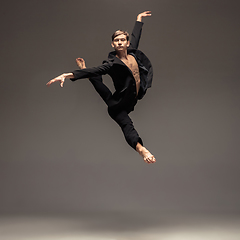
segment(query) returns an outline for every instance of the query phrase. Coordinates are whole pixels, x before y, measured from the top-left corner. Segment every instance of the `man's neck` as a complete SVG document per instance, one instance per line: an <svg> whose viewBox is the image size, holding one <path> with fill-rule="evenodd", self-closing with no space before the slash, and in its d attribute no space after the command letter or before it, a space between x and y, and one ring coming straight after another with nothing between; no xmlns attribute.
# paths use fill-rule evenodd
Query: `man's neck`
<svg viewBox="0 0 240 240"><path fill-rule="evenodd" d="M128 53L127 55L127 50L122 50L124 51L116 51L116 56L120 59L129 59L127 57Z"/></svg>

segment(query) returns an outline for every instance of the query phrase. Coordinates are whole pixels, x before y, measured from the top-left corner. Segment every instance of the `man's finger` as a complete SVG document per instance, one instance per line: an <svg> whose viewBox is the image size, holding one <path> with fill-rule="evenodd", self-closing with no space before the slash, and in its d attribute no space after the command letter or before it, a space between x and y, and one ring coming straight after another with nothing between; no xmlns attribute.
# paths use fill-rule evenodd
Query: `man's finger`
<svg viewBox="0 0 240 240"><path fill-rule="evenodd" d="M51 85L52 81L51 79L46 85L49 86Z"/></svg>
<svg viewBox="0 0 240 240"><path fill-rule="evenodd" d="M146 15L144 16L151 16L151 11L147 11L143 13Z"/></svg>

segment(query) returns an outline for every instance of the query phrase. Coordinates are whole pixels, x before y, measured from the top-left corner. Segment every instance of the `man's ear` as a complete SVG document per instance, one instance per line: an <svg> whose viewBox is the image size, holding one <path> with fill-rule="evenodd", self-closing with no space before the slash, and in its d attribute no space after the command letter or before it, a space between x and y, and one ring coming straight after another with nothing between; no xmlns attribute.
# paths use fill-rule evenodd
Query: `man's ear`
<svg viewBox="0 0 240 240"><path fill-rule="evenodd" d="M114 48L113 42L111 42L111 46Z"/></svg>
<svg viewBox="0 0 240 240"><path fill-rule="evenodd" d="M131 46L130 45L130 41L127 42L127 47Z"/></svg>

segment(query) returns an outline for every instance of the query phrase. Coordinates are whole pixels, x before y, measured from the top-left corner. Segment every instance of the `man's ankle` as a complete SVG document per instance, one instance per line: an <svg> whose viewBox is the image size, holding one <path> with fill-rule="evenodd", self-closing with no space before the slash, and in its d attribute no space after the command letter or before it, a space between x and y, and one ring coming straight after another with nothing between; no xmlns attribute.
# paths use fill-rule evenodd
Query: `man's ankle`
<svg viewBox="0 0 240 240"><path fill-rule="evenodd" d="M138 142L136 146L136 150L140 155L142 152L144 147Z"/></svg>

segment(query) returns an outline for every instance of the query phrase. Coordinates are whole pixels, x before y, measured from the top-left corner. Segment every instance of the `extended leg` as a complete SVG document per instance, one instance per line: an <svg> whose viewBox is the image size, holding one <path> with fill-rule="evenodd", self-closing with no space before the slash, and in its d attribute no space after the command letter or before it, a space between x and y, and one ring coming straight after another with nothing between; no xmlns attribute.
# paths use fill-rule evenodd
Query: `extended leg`
<svg viewBox="0 0 240 240"><path fill-rule="evenodd" d="M117 123L121 128L123 132L125 138L128 144L141 155L146 163L152 163L156 162L155 158L154 157L143 145L142 139L139 136L139 135L133 125L133 123L131 119L126 111L122 110L122 111L116 113L114 112L108 111L113 120L117 122Z"/></svg>
<svg viewBox="0 0 240 240"><path fill-rule="evenodd" d="M140 145L143 145L142 139L139 136L139 135L133 125L133 123L131 119L126 111L122 110L118 112L114 112L109 110L109 107L108 110L109 114L114 121L120 126L123 132L125 138L127 142L132 148L136 149L136 146L138 142L142 144Z"/></svg>
<svg viewBox="0 0 240 240"><path fill-rule="evenodd" d="M102 78L102 76L97 76L99 77L93 77L89 79L90 81L93 85L95 89L107 105L108 105L108 102L112 96L112 93L107 86L103 83Z"/></svg>
<svg viewBox="0 0 240 240"><path fill-rule="evenodd" d="M107 86L103 83L102 78L102 76L96 76L98 77L93 77L89 79L90 81L93 85L95 89L107 105L108 105L108 102L112 96L112 93ZM82 69L86 68L86 66L85 62L83 58L77 58L76 61L77 64L80 69Z"/></svg>

